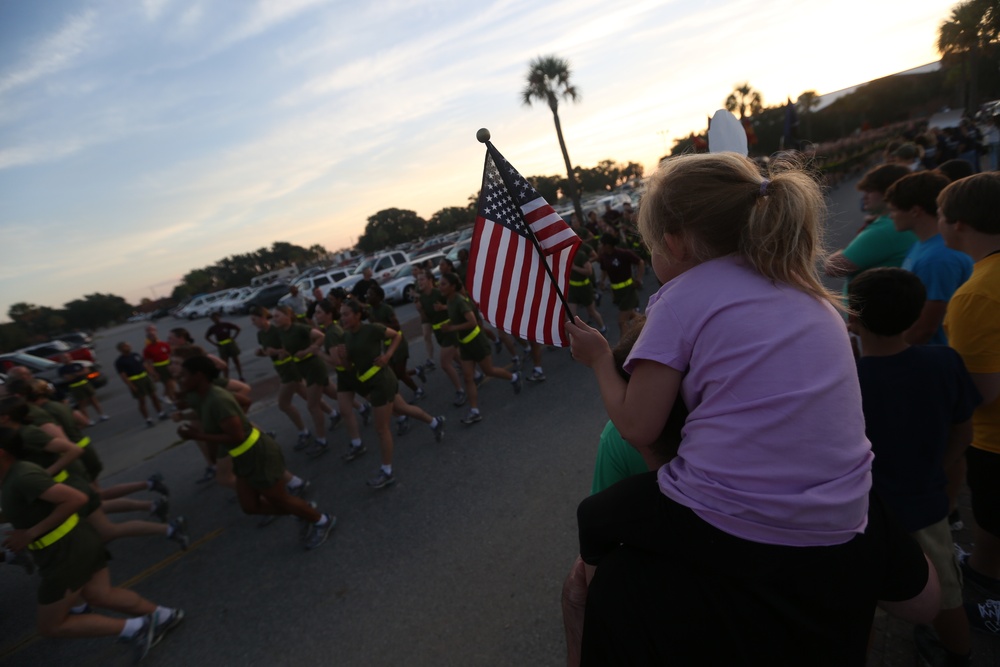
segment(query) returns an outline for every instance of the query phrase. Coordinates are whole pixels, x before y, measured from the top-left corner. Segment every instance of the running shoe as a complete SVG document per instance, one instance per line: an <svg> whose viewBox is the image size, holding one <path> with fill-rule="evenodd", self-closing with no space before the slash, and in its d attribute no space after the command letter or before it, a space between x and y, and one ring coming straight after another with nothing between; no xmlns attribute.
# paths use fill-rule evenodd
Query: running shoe
<svg viewBox="0 0 1000 667"><path fill-rule="evenodd" d="M87 424L87 426L95 426L97 422L96 422L93 420L89 420Z"/></svg>
<svg viewBox="0 0 1000 667"><path fill-rule="evenodd" d="M455 399L453 403L454 407L460 407L464 405L467 400L467 396L465 391L456 391Z"/></svg>
<svg viewBox="0 0 1000 667"><path fill-rule="evenodd" d="M358 412L361 417L362 421L365 426L369 425L371 421L373 413L373 409L370 403L364 403Z"/></svg>
<svg viewBox="0 0 1000 667"><path fill-rule="evenodd" d="M425 370L423 367L418 365L414 370L414 372L419 379L420 379L422 383L426 383L427 381Z"/></svg>
<svg viewBox="0 0 1000 667"><path fill-rule="evenodd" d="M528 381L533 382L545 382L546 378L545 374L535 368L527 378Z"/></svg>
<svg viewBox="0 0 1000 667"><path fill-rule="evenodd" d="M403 418L397 421L397 436L402 436L406 434L410 430L411 426L411 421L408 416L404 416Z"/></svg>
<svg viewBox="0 0 1000 667"><path fill-rule="evenodd" d="M142 625L138 631L130 637L118 639L123 643L129 644L133 646L134 657L136 664L147 656L151 648L155 645L157 625L155 614L150 614L142 617Z"/></svg>
<svg viewBox="0 0 1000 667"><path fill-rule="evenodd" d="M169 496L170 494L169 488L164 483L164 478L162 474L158 473L154 473L147 478L147 481L150 485L150 490L158 493L164 496Z"/></svg>
<svg viewBox="0 0 1000 667"><path fill-rule="evenodd" d="M429 358L424 362L423 367L426 371L430 371L435 370L436 366L435 362Z"/></svg>
<svg viewBox="0 0 1000 667"><path fill-rule="evenodd" d="M512 381L512 384L515 395L520 393L522 389L523 385L522 373L516 373L516 379Z"/></svg>
<svg viewBox="0 0 1000 667"><path fill-rule="evenodd" d="M366 482L368 486L375 489L380 489L392 484L395 482L394 476L380 469L377 475Z"/></svg>
<svg viewBox="0 0 1000 667"><path fill-rule="evenodd" d="M202 484L210 482L214 480L216 476L216 469L211 466L207 466L202 476L198 479L196 481L197 484Z"/></svg>
<svg viewBox="0 0 1000 667"><path fill-rule="evenodd" d="M474 381L477 387L481 386L485 379L485 375L485 374L481 373L481 372L474 376Z"/></svg>
<svg viewBox="0 0 1000 667"><path fill-rule="evenodd" d="M188 550L190 543L190 538L187 531L186 522L183 516L178 516L167 524L172 527L173 531L169 539L178 543L183 551Z"/></svg>
<svg viewBox="0 0 1000 667"><path fill-rule="evenodd" d="M978 572L972 569L968 562L970 554L963 550L956 543L955 547L963 577L964 583L971 585L985 595L995 598L1000 598L1000 579L993 578ZM997 627L998 631L1000 631L1000 626Z"/></svg>
<svg viewBox="0 0 1000 667"><path fill-rule="evenodd" d="M346 462L350 462L366 453L366 446L363 444L349 446L348 450L340 457Z"/></svg>
<svg viewBox="0 0 1000 667"><path fill-rule="evenodd" d="M321 526L314 524L310 525L310 530L304 542L304 546L308 551L319 547L326 541L336 524L337 518L328 514L323 515L327 520L325 524Z"/></svg>
<svg viewBox="0 0 1000 667"><path fill-rule="evenodd" d="M520 368L521 364L521 360L518 355L514 355L511 359L512 368L516 371Z"/></svg>
<svg viewBox="0 0 1000 667"><path fill-rule="evenodd" d="M311 441L311 433L308 431L304 431L306 432L299 433L297 437L297 441L293 448L294 451L300 451L307 448Z"/></svg>
<svg viewBox="0 0 1000 667"><path fill-rule="evenodd" d="M418 387L414 393L412 399L413 402L420 400L426 397L426 393L422 387Z"/></svg>
<svg viewBox="0 0 1000 667"><path fill-rule="evenodd" d="M164 421L168 419L169 419L169 415L164 411L160 411L158 416L160 421Z"/></svg>
<svg viewBox="0 0 1000 667"><path fill-rule="evenodd" d="M962 530L965 526L964 522L962 518L958 509L957 508L948 516L949 526L951 531L958 531Z"/></svg>
<svg viewBox="0 0 1000 667"><path fill-rule="evenodd" d="M470 410L468 414L462 419L461 418L461 423L469 425L482 421L482 416L478 411L474 411Z"/></svg>
<svg viewBox="0 0 1000 667"><path fill-rule="evenodd" d="M152 507L150 511L150 515L157 518L161 523L168 523L169 504L168 499L162 497L152 501Z"/></svg>
<svg viewBox="0 0 1000 667"><path fill-rule="evenodd" d="M445 429L445 423L446 419L444 415L440 415L436 417L438 422L437 426L432 428L435 437L435 441L439 443L443 440Z"/></svg>
<svg viewBox="0 0 1000 667"><path fill-rule="evenodd" d="M147 418L146 421L146 426L147 428L151 428L155 425L152 419Z"/></svg>
<svg viewBox="0 0 1000 667"><path fill-rule="evenodd" d="M305 449L305 454L311 458L316 458L321 456L329 451L329 443L322 443L316 440Z"/></svg>
<svg viewBox="0 0 1000 667"><path fill-rule="evenodd" d="M106 414L102 414L101 416L100 414L99 420L102 422L106 421L110 419L110 416Z"/></svg>
<svg viewBox="0 0 1000 667"><path fill-rule="evenodd" d="M330 414L329 419L329 425L328 429L331 430L335 429L341 421L342 417L341 413L339 411L335 411Z"/></svg>
<svg viewBox="0 0 1000 667"><path fill-rule="evenodd" d="M1000 637L1000 600L994 599L989 599L982 603L976 604L965 603L965 607L969 622L971 627L976 630L996 637Z"/></svg>
<svg viewBox="0 0 1000 667"><path fill-rule="evenodd" d="M169 632L174 629L182 623L185 617L185 612L180 609L172 609L169 616L166 620L159 621L156 628L153 646L157 645L165 636Z"/></svg>
<svg viewBox="0 0 1000 667"><path fill-rule="evenodd" d="M311 482L305 480L298 486L293 488L288 486L288 493L292 496L302 499L305 499L308 495L311 489Z"/></svg>

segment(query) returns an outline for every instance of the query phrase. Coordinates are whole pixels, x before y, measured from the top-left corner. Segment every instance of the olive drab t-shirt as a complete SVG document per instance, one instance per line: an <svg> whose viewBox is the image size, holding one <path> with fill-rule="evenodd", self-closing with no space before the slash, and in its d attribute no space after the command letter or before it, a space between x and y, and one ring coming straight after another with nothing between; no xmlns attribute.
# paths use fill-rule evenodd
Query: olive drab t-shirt
<svg viewBox="0 0 1000 667"><path fill-rule="evenodd" d="M344 331L344 334L348 357L353 365L357 374L362 375L374 365L374 360L382 354L382 344L386 337L386 326L379 324L363 323L357 332Z"/></svg>
<svg viewBox="0 0 1000 667"><path fill-rule="evenodd" d="M283 457L278 447L267 433L260 432L254 445L240 455L232 457L234 474L246 480L254 487L260 489L270 488L282 478L285 468ZM221 423L233 417L239 418L245 438L250 438L254 428L233 396L228 391L213 385L200 401L199 408L203 431L212 435L225 433ZM217 450L220 457L230 456L230 450L239 447L241 443L217 444Z"/></svg>

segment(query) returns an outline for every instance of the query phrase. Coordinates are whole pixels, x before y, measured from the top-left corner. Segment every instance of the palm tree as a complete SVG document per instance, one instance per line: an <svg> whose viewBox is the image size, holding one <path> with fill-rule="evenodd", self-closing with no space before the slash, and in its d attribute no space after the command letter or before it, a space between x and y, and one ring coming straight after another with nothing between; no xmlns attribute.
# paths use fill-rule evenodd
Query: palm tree
<svg viewBox="0 0 1000 667"><path fill-rule="evenodd" d="M750 87L748 81L741 85L737 86L725 101L725 108L729 111L735 113L738 109L740 121L744 120L747 116L757 114L762 110L763 102L761 94Z"/></svg>
<svg viewBox="0 0 1000 667"><path fill-rule="evenodd" d="M995 27L992 23L996 21L996 11L987 0L968 0L957 5L952 9L949 19L942 23L939 28L937 47L945 60L958 60L961 64L963 83L963 101L969 113L975 113L978 106L978 96L979 62L982 43L988 40Z"/></svg>
<svg viewBox="0 0 1000 667"><path fill-rule="evenodd" d="M570 84L570 67L567 60L552 55L537 57L530 62L526 85L522 92L523 105L530 106L536 101L545 102L552 112L558 139L567 172L568 193L572 200L577 217L582 223L584 219L580 196L575 177L562 132L558 109L559 99L577 101L579 97L579 92L576 87Z"/></svg>

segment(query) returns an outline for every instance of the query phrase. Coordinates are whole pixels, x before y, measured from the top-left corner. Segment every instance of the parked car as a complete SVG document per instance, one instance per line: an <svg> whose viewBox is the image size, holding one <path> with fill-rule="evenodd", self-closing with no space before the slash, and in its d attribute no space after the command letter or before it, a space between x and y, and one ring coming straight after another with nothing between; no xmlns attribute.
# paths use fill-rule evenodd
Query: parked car
<svg viewBox="0 0 1000 667"><path fill-rule="evenodd" d="M407 253L399 251L380 254L365 260L355 269L354 274L360 277L366 268L370 268L373 273L373 277L377 280L388 277L394 267L405 264L409 264L412 260Z"/></svg>
<svg viewBox="0 0 1000 667"><path fill-rule="evenodd" d="M47 359L56 362L60 361L61 354L69 354L72 359L82 361L96 362L96 359L89 345L74 347L61 340L54 340L49 342L27 347L18 351Z"/></svg>
<svg viewBox="0 0 1000 667"><path fill-rule="evenodd" d="M262 287L248 299L244 303L242 312L247 312L255 306L262 306L268 308L273 308L284 295L288 293L289 284L283 282L270 284Z"/></svg>
<svg viewBox="0 0 1000 667"><path fill-rule="evenodd" d="M313 289L319 287L325 293L336 284L351 275L349 270L342 268L336 268L313 274L305 277L301 277L292 283L298 287L300 292L311 298Z"/></svg>
<svg viewBox="0 0 1000 667"><path fill-rule="evenodd" d="M439 253L434 255L428 255L410 264L401 266L386 280L380 283L385 293L385 300L390 303L409 303L413 301L416 295L416 271L425 259L431 259L433 267L432 272L435 278L440 278L439 261L445 256Z"/></svg>
<svg viewBox="0 0 1000 667"><path fill-rule="evenodd" d="M44 379L55 387L57 397L61 399L68 393L68 382L58 375L58 370L61 364L39 357L21 352L15 352L0 355L0 372L8 375L11 368L17 366L23 366L29 369L36 378ZM80 360L76 362L84 366L88 371L87 378L95 388L99 388L107 385L107 376L102 373L99 366L89 361Z"/></svg>
<svg viewBox="0 0 1000 667"><path fill-rule="evenodd" d="M207 317L213 310L213 304L229 292L225 290L215 293L202 295L195 297L186 305L175 312L175 317L182 319L187 319L192 320L201 317Z"/></svg>
<svg viewBox="0 0 1000 667"><path fill-rule="evenodd" d="M53 339L62 341L72 346L92 346L92 340L91 336L83 332L71 332L71 333L54 336Z"/></svg>
<svg viewBox="0 0 1000 667"><path fill-rule="evenodd" d="M250 294L257 290L247 286L230 290L224 294L221 298L213 302L210 313L220 313L231 314L239 312L238 309Z"/></svg>

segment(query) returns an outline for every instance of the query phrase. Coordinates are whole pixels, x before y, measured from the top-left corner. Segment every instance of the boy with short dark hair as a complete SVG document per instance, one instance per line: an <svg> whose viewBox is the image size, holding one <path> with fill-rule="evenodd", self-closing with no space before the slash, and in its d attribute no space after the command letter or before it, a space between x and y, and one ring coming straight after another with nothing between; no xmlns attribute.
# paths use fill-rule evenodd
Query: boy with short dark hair
<svg viewBox="0 0 1000 667"><path fill-rule="evenodd" d="M945 346L910 346L903 336L921 314L926 292L918 276L899 268L875 268L859 274L849 285L849 328L862 339L862 356L857 363L867 432L875 456L872 469L873 488L935 565L941 585L941 611L932 623L938 635L918 627L915 638L918 652L931 665L970 665L969 622L963 607L962 579L949 528L945 468L963 455L972 435L971 416L981 398L957 352Z"/></svg>

